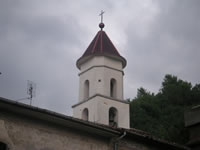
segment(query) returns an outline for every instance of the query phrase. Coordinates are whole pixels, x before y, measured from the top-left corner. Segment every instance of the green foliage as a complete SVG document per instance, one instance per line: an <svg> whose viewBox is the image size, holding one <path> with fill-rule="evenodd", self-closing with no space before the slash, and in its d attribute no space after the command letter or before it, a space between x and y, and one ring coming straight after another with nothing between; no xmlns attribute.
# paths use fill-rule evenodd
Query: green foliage
<svg viewBox="0 0 200 150"><path fill-rule="evenodd" d="M161 138L182 144L186 143L188 139L188 132L184 125L184 111L193 105L199 104L200 100L200 84L196 84L193 88L191 83L179 79L175 76L170 75L166 75L163 82L162 81L162 86L160 90L157 94L152 93L143 88L138 89L137 96L131 101L130 106L130 113L131 117L130 119L131 127L143 130L150 133L156 137Z"/></svg>

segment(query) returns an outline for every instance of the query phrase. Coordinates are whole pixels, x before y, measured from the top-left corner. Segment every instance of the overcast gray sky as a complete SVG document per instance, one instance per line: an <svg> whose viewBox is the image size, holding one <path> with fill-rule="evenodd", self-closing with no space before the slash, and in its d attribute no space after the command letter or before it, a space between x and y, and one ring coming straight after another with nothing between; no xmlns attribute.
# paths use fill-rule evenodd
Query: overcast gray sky
<svg viewBox="0 0 200 150"><path fill-rule="evenodd" d="M158 92L165 74L172 74L193 84L200 83L200 17L200 0L129 0L79 0L75 1L67 0L0 0L0 73L0 96L14 100L26 97L27 79L37 83L36 96L33 100L33 105L39 107L48 109L68 115L72 114L71 106L78 102L78 92L79 80L78 75L79 71L75 65L76 61L83 53L98 31L98 26L100 19L98 15L102 9L106 11L104 18L105 27L104 29L122 56L127 59L128 64L125 69L124 84L124 98L134 98L137 92L137 88L143 87L152 92Z"/></svg>

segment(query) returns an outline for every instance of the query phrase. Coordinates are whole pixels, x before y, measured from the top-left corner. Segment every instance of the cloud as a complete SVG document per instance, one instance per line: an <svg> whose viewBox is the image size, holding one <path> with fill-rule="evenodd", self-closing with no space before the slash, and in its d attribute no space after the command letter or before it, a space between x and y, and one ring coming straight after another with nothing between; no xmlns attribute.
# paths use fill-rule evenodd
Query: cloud
<svg viewBox="0 0 200 150"><path fill-rule="evenodd" d="M137 88L142 87L154 92L158 91L165 74L170 73L176 75L182 79L190 81L194 84L200 82L199 78L200 74L198 67L200 53L199 49L200 37L199 1L190 1L184 0L180 2L176 0L163 1L137 0L115 1L111 0L105 1L95 1L91 0L81 1L62 1L46 0L42 1L36 0L21 0L17 1L0 1L0 73L0 96L9 98L14 100L26 97L27 79L37 83L36 96L33 100L33 105L66 114L71 115L72 111L71 106L78 102L78 89L79 83L78 70L75 65L76 61L83 53L99 29L98 24L100 20L98 13L102 10L106 11L104 16L105 30L112 41L119 51L128 61L128 65L125 71L125 84L124 88L125 94L125 98L133 98L136 94ZM26 101L21 101L27 103Z"/></svg>
<svg viewBox="0 0 200 150"><path fill-rule="evenodd" d="M46 11L39 13L34 9L40 6L34 3L30 4L23 2L19 3L1 5L3 8L8 7L8 9L1 9L1 18L4 18L2 25L0 39L0 49L1 53L0 57L1 79L0 93L2 97L6 97L15 100L26 97L26 80L33 80L37 85L36 97L33 102L34 105L41 107L49 108L53 110L58 110L63 113L66 113L67 109L69 109L73 103L73 98L76 103L78 97L76 92L71 89L78 89L77 72L75 66L76 58L78 58L77 54L77 50L81 45L81 41L77 35L83 33L82 29L76 19L69 15L60 16L55 13L50 14ZM59 102L64 104L58 106Z"/></svg>
<svg viewBox="0 0 200 150"><path fill-rule="evenodd" d="M128 82L132 78L133 86L135 82L134 90L138 85L142 86L154 92L158 91L161 81L165 74L172 74L176 75L184 80L190 81L194 84L200 82L199 78L200 72L198 68L200 52L199 49L200 30L199 13L199 1L183 1L180 3L177 1L170 1L165 2L157 1L157 6L159 10L156 15L153 16L150 23L147 22L146 26L149 26L148 31L145 31L145 36L140 36L137 32L142 33L137 29L132 28L135 24L135 22L130 22L129 26L131 26L132 30L130 30L130 27L126 29L127 37L127 46L126 48L130 51L126 51L127 58L129 63L129 66L126 72L128 73ZM130 93L126 95L129 95L133 96Z"/></svg>

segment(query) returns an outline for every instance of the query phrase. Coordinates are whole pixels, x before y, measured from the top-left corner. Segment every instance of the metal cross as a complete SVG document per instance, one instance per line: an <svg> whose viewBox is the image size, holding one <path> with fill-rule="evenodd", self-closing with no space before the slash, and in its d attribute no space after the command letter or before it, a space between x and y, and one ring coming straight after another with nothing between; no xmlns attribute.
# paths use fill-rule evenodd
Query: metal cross
<svg viewBox="0 0 200 150"><path fill-rule="evenodd" d="M101 9L101 13L98 15L101 16L101 23L103 23L103 14L106 12L102 10Z"/></svg>

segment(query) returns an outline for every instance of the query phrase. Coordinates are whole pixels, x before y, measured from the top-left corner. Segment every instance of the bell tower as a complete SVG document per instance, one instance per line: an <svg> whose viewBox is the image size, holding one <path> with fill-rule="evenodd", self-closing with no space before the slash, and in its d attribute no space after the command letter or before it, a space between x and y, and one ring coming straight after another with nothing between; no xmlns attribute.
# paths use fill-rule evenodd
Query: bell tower
<svg viewBox="0 0 200 150"><path fill-rule="evenodd" d="M101 22L99 25L100 29L82 56L78 59L76 63L77 67L80 71L79 76L79 102L72 106L73 110L73 117L83 119L89 121L107 125L115 127L129 128L129 103L123 99L123 76L124 74L123 69L126 65L126 59L121 56L107 35L103 30L104 24Z"/></svg>

